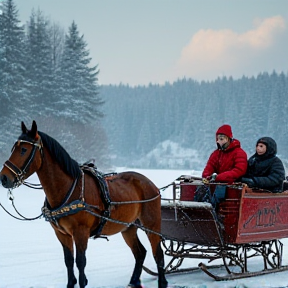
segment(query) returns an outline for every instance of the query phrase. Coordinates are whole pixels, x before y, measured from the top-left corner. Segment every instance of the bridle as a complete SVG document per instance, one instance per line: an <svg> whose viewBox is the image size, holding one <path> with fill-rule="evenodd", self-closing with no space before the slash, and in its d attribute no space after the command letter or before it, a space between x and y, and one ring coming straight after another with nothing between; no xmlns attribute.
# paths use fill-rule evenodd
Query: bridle
<svg viewBox="0 0 288 288"><path fill-rule="evenodd" d="M14 151L16 146L18 146L22 143L27 143L33 146L33 148L30 153L29 157L26 160L22 168L19 168L9 160L6 161L3 166L4 166L10 170L15 176L16 177L16 181L14 181L14 185L13 188L15 188L19 187L23 183L25 179L25 175L27 172L35 156L37 149L39 149L41 155L41 159L43 163L43 145L40 135L38 140L35 142L24 140L18 140L14 145L11 150L11 155Z"/></svg>

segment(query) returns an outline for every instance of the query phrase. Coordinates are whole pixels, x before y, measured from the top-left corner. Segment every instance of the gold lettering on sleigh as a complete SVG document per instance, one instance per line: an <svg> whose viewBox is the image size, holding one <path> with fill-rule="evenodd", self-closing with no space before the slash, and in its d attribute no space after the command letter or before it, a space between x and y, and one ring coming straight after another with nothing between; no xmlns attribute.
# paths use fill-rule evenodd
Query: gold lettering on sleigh
<svg viewBox="0 0 288 288"><path fill-rule="evenodd" d="M252 215L245 222L243 226L244 229L255 228L262 228L274 226L277 221L277 219L279 223L279 219L281 208L280 210L281 203L278 203L274 204L274 207L268 206L270 207L261 207Z"/></svg>

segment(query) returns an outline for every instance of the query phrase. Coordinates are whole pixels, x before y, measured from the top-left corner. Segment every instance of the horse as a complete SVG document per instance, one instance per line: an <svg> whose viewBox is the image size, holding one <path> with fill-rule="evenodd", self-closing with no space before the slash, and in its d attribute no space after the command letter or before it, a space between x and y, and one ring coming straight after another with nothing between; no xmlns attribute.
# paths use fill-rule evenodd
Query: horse
<svg viewBox="0 0 288 288"><path fill-rule="evenodd" d="M64 260L67 270L67 288L73 288L77 282L74 272L74 260L79 271L78 283L80 288L84 288L88 282L85 274L87 242L89 238L107 237L120 232L133 253L135 260L135 266L128 287L142 288L140 278L146 254L146 250L137 236L137 228L143 228L150 242L158 273L158 288L166 288L168 283L165 277L164 264L164 255L161 246L161 200L159 190L148 178L137 172L129 171L102 177L92 165L79 165L55 139L37 129L37 125L34 120L29 131L25 124L21 122L22 133L12 148L10 158L4 164L0 174L0 179L4 188L13 189L21 185L31 175L36 172L46 197L42 212L53 228L58 239L62 245L64 256ZM74 243L76 252L74 256Z"/></svg>

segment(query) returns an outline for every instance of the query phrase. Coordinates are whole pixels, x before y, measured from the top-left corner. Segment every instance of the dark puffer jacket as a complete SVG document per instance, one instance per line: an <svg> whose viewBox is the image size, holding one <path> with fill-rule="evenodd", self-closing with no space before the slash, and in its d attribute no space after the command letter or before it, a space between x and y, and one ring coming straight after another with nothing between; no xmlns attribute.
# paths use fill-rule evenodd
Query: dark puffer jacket
<svg viewBox="0 0 288 288"><path fill-rule="evenodd" d="M256 146L258 143L262 143L266 145L266 153L262 155L255 154L249 158L248 163L248 168L246 173L244 177L251 178L255 184L251 186L269 190L273 192L282 192L283 181L285 178L285 170L282 161L276 156L277 150L277 144L272 138L268 137L263 137L258 140ZM249 186L249 182L247 182Z"/></svg>

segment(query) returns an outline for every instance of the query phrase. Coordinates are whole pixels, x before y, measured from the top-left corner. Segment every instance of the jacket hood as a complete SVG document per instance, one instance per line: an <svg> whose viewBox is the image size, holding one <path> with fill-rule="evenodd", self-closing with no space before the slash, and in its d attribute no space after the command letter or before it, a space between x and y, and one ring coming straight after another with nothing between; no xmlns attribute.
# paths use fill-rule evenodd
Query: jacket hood
<svg viewBox="0 0 288 288"><path fill-rule="evenodd" d="M257 147L258 143L262 143L266 145L266 153L263 155L268 156L275 156L277 153L277 145L275 141L275 140L270 137L262 137L257 141L256 145Z"/></svg>

